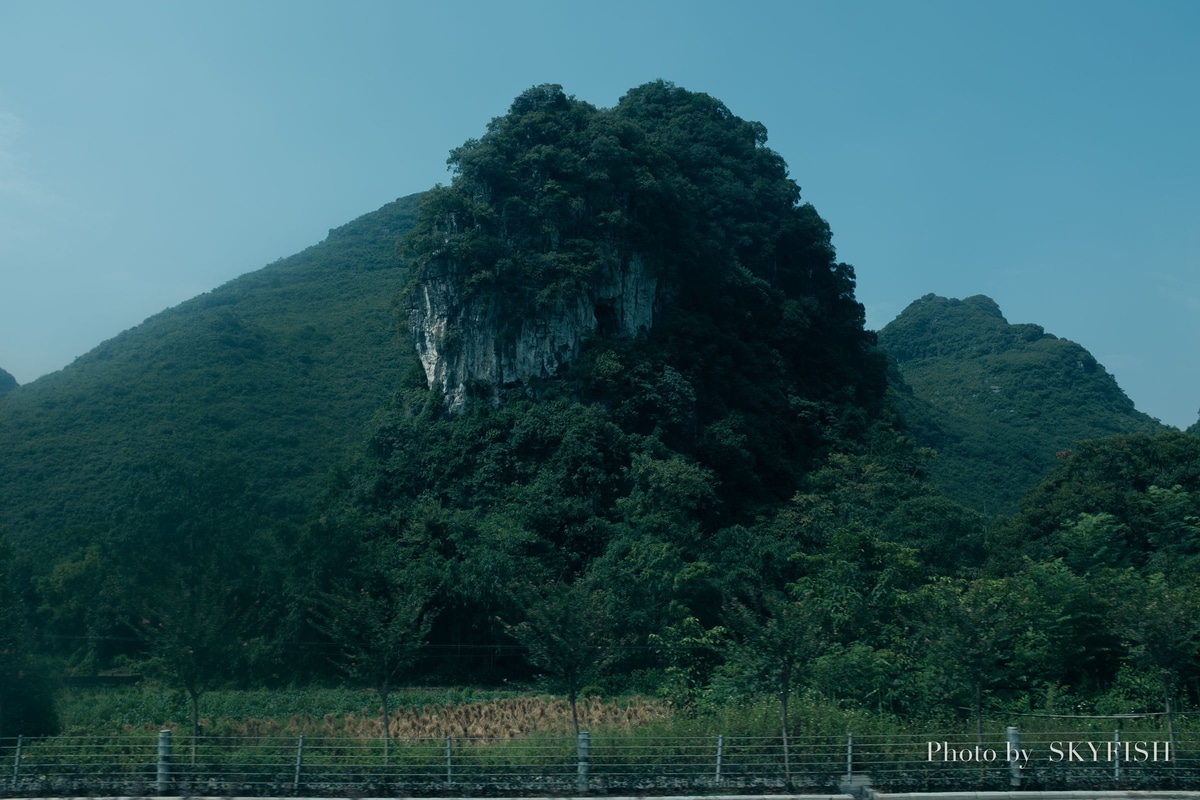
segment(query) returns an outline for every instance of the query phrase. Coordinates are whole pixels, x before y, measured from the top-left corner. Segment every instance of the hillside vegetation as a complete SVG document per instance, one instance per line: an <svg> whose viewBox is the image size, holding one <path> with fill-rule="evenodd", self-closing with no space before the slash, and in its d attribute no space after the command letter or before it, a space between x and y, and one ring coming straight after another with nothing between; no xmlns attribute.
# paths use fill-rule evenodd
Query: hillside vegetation
<svg viewBox="0 0 1200 800"><path fill-rule="evenodd" d="M228 461L249 484L260 512L278 521L307 519L332 467L366 436L366 424L415 362L411 344L399 336L392 305L405 282L405 271L395 252L396 242L415 219L417 197L411 195L331 232L324 242L161 313L93 349L66 368L9 393L0 407L0 503L3 535L42 562L97 539L134 500L149 475L168 465Z"/></svg>
<svg viewBox="0 0 1200 800"><path fill-rule="evenodd" d="M900 373L898 407L918 443L936 450L939 457L929 465L931 478L951 497L989 515L1015 511L1019 499L1037 483L1060 455L1082 440L1118 434L1165 432L1166 427L1136 409L1111 376L1082 345L1049 334L1038 324L1009 324L994 301L981 295L957 301L928 294L913 303L878 333L879 340Z"/></svg>
<svg viewBox="0 0 1200 800"><path fill-rule="evenodd" d="M565 695L555 726L588 724L588 696L643 692L680 721L770 703L784 739L804 708L841 732L840 713L958 726L991 712L1038 711L1173 712L1200 706L1200 437L1157 429L1092 439L1117 417L1144 422L1087 351L1032 326L1010 326L987 298L918 301L884 337L897 369L913 372L888 392L888 362L864 324L852 267L837 260L829 228L801 193L759 124L740 119L717 99L658 81L630 90L613 109L598 109L550 85L534 87L451 156L452 184L390 205L332 233L324 243L147 321L57 374L12 391L0 404L0 504L0 736L54 730L46 676L136 670L171 690L174 715L189 714L192 730L250 730L241 722L212 723L203 706L219 689L344 683L373 691L371 735L382 732L385 758L410 684L530 685ZM653 324L633 332L598 324L559 370L497 387L475 378L457 409L420 365L393 307L406 308L423 280L438 279L445 299L501 310L492 340L503 349L523 323L593 287L596 272L637 255L657 278ZM993 519L946 496L929 472L977 462L986 481L1023 470L1034 489L1013 514ZM998 502L947 484L982 508Z"/></svg>

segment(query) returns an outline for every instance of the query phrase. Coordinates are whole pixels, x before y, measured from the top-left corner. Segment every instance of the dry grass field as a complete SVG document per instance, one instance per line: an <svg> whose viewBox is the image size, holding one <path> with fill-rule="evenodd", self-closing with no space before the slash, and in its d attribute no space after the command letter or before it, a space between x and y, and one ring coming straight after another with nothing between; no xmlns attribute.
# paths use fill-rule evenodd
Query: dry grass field
<svg viewBox="0 0 1200 800"><path fill-rule="evenodd" d="M570 706L564 698L548 696L519 696L462 703L427 704L397 708L391 715L391 735L397 738L470 738L507 739L536 734L569 735L572 729ZM356 713L296 714L283 718L266 716L260 717L202 719L203 731L224 735L247 736L299 735L370 739L383 737L382 720L378 710L363 709ZM580 699L578 708L581 725L591 730L627 731L667 718L670 709L661 702L637 697L621 700L604 700L593 697ZM180 729L186 727L178 720L166 722L165 728ZM141 726L126 725L126 731L137 728L156 729L161 726L148 724Z"/></svg>

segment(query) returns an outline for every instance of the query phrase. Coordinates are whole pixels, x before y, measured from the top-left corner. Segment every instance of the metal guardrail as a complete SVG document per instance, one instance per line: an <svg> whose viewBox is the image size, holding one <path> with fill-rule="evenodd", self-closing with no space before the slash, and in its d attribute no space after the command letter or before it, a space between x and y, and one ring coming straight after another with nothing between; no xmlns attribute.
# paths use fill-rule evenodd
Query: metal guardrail
<svg viewBox="0 0 1200 800"><path fill-rule="evenodd" d="M380 738L198 736L194 749L191 737L171 733L0 739L0 796L124 795L348 796L639 792L644 793L754 793L783 790L864 795L868 788L891 793L916 792L1193 789L1200 786L1200 737L1190 734L1170 742L1164 734L1130 734L1069 731L1027 734L1010 727L1006 734L977 737L960 734L881 736L790 737L786 755L779 737L657 737L632 734L498 739L392 739L386 749Z"/></svg>

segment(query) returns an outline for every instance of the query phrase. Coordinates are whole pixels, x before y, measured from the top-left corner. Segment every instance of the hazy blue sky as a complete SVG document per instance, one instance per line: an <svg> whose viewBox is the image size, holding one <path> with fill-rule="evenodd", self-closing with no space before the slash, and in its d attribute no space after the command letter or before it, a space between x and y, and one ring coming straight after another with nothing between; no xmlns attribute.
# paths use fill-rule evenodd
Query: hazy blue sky
<svg viewBox="0 0 1200 800"><path fill-rule="evenodd" d="M840 258L854 265L871 328L882 327L919 295L990 295L1012 322L1035 322L1090 349L1143 410L1181 428L1195 422L1200 401L1200 2L747 2L405 2L70 2L0 0L0 365L26 384L155 313L323 239L327 231L389 201L448 179L444 158L531 85L550 82L597 106L612 106L628 88L659 78L716 96L740 117L763 122L808 200L830 221Z"/></svg>

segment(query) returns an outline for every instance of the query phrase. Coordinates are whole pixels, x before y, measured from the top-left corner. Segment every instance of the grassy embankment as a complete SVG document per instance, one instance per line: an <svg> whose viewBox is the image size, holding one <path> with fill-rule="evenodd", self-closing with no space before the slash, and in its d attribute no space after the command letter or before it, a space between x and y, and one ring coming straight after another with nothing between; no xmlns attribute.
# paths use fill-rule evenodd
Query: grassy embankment
<svg viewBox="0 0 1200 800"><path fill-rule="evenodd" d="M303 689L210 692L203 697L202 735L194 762L202 774L288 787L302 745L305 781L356 783L384 780L415 782L445 780L449 740L453 740L454 774L463 780L527 779L572 773L576 753L568 704L560 697L530 692L425 687L395 693L392 733L396 741L387 756L374 693L347 689ZM691 776L711 771L718 734L724 734L727 774L779 766L778 703L769 698L725 703L701 713L674 712L664 701L635 697L581 700L581 723L593 733L593 763L601 770L606 763L654 777L665 762ZM64 736L29 744L23 759L32 773L38 764L70 763L96 781L151 780L157 730L176 729L175 758L186 772L190 756L187 701L177 692L147 686L122 689L64 691L59 700ZM798 779L825 783L844 769L847 733L853 733L858 767L917 781L928 739L968 748L976 744L974 722L963 719L907 721L875 711L841 708L816 696L797 693L791 705L791 766ZM1022 743L1044 761L1050 742L1066 740L1111 741L1114 728L1122 727L1122 740L1164 740L1164 724L1158 718L1110 719L1023 717L990 717L984 724L984 747L1004 748L1006 725L1019 725ZM1177 756L1193 759L1196 724L1182 717L1176 721ZM979 773L994 780L993 769ZM958 772L941 776L952 782Z"/></svg>

